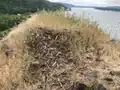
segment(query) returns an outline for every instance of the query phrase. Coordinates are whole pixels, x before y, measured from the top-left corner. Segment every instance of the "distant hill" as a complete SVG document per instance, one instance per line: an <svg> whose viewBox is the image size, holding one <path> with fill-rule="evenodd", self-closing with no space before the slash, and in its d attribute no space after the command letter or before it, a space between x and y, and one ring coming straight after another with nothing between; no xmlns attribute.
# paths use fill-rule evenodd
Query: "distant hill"
<svg viewBox="0 0 120 90"><path fill-rule="evenodd" d="M67 8L63 5L58 3L53 3L46 0L0 0L0 13L4 13L7 14L5 13L12 14L23 13L32 12L36 12L38 10L44 10L42 9L49 10L56 10L61 8L62 7Z"/></svg>
<svg viewBox="0 0 120 90"><path fill-rule="evenodd" d="M75 5L67 3L60 2L56 2L56 3L64 5L65 7L72 8L94 8L98 6L87 6L79 5Z"/></svg>
<svg viewBox="0 0 120 90"><path fill-rule="evenodd" d="M70 8L75 7L75 5L66 3L58 2L56 2L56 3L64 5L66 7Z"/></svg>
<svg viewBox="0 0 120 90"><path fill-rule="evenodd" d="M120 11L120 6L106 6L104 7L95 7L95 9L103 10L112 11Z"/></svg>
<svg viewBox="0 0 120 90"><path fill-rule="evenodd" d="M96 5L84 6L80 5L76 5L65 3L57 2L60 4L64 5L65 7L72 8L93 8L101 10L105 10L109 11L107 10L112 11L120 11L120 6L96 6L98 5L94 6Z"/></svg>

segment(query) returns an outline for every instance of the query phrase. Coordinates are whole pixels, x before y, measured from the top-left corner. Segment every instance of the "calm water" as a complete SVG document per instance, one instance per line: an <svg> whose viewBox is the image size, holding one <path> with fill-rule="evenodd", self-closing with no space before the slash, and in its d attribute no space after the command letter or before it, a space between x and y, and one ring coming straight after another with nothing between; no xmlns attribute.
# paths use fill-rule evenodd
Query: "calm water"
<svg viewBox="0 0 120 90"><path fill-rule="evenodd" d="M71 10L70 13L73 14L73 13L77 15L78 16L84 16L84 18L88 18L92 20L97 21L97 22L104 32L105 32L111 36L111 38L118 39L120 40L120 12L108 11L103 11L90 8L72 8L72 12Z"/></svg>

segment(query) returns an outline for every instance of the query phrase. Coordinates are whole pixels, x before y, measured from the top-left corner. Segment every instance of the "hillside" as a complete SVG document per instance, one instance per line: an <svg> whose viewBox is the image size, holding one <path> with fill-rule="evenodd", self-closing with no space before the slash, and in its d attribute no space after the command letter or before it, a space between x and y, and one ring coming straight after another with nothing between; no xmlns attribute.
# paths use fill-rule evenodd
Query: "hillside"
<svg viewBox="0 0 120 90"><path fill-rule="evenodd" d="M68 8L63 5L58 3L53 3L46 0L0 0L0 37L1 37L7 34L11 29L14 25L17 25L24 20L26 20L29 16L30 18L30 14L35 12L43 10L43 9L47 11L55 11L60 9L63 8L66 10Z"/></svg>
<svg viewBox="0 0 120 90"><path fill-rule="evenodd" d="M120 90L120 52L120 43L110 41L110 37L101 31L101 30L96 23L87 20L82 18L78 19L73 16L65 16L63 12L47 12L43 11L35 14L30 18L16 26L0 41L0 90Z"/></svg>
<svg viewBox="0 0 120 90"><path fill-rule="evenodd" d="M0 7L0 13L9 14L18 14L19 12L19 14L31 12L30 13L36 12L38 10L44 10L42 9L49 10L53 10L54 11L60 9L62 7L66 8L64 5L56 3L53 3L46 0L0 0L0 5L1 9Z"/></svg>

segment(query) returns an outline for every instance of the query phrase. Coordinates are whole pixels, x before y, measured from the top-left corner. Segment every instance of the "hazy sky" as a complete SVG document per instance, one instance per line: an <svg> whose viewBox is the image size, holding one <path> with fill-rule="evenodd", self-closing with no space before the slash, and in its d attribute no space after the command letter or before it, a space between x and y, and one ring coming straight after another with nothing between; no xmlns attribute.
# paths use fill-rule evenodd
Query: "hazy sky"
<svg viewBox="0 0 120 90"><path fill-rule="evenodd" d="M95 5L93 4L97 5L95 4L102 5L120 5L120 0L50 0L48 1L59 2L64 2L73 4L82 5L92 5L90 4Z"/></svg>

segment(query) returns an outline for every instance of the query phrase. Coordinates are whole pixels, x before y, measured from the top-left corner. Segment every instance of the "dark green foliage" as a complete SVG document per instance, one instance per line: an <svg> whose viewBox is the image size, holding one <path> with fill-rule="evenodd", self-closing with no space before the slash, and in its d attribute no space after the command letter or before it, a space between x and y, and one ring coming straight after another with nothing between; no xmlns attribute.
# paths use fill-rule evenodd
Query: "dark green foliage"
<svg viewBox="0 0 120 90"><path fill-rule="evenodd" d="M21 14L29 12L33 12L32 13L37 11L38 10L44 10L42 9L49 10L57 10L61 8L62 7L66 8L61 4L53 3L52 3L48 1L44 0L0 0L0 13L9 14L19 14L17 13Z"/></svg>
<svg viewBox="0 0 120 90"><path fill-rule="evenodd" d="M12 15L4 14L0 14L0 33L1 31L0 36L2 35L2 36L6 34L10 29L11 28L15 25L17 25L24 20L25 20L30 16L26 14L27 15L23 14L25 15Z"/></svg>
<svg viewBox="0 0 120 90"><path fill-rule="evenodd" d="M10 29L11 28L15 25L19 24L21 21L27 19L29 17L28 13L33 13L40 10L44 10L43 9L48 11L52 10L53 11L61 9L63 7L65 9L67 8L63 6L63 5L55 3L50 2L46 0L0 0L0 37L1 35L4 36ZM19 15L16 14L21 14Z"/></svg>

